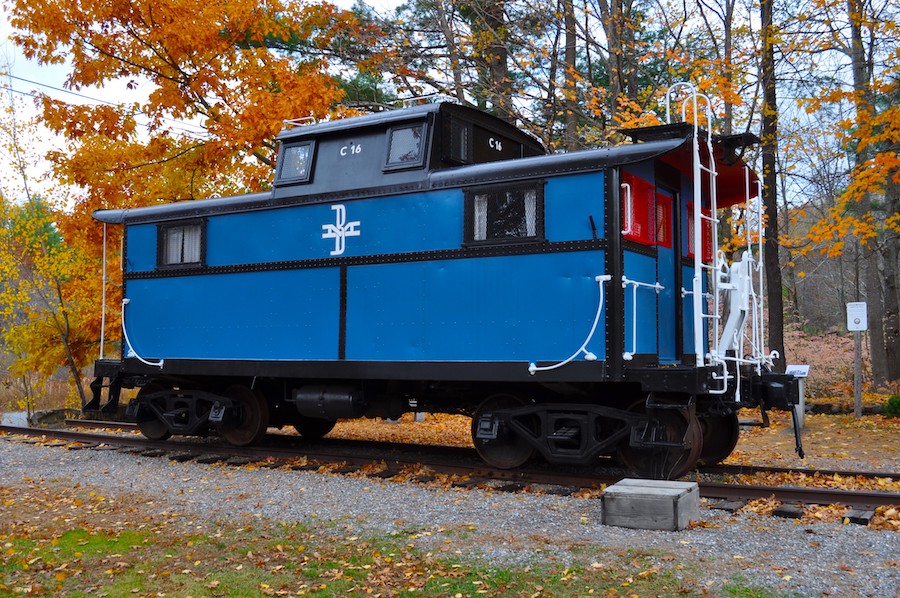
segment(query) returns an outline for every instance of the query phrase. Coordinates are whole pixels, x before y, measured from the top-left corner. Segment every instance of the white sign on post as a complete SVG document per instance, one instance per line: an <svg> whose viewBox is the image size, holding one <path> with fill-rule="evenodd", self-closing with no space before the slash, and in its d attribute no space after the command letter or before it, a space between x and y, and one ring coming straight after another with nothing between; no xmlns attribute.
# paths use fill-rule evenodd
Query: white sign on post
<svg viewBox="0 0 900 598"><path fill-rule="evenodd" d="M798 378L805 378L809 376L810 365L787 365L786 368L785 373L794 376Z"/></svg>
<svg viewBox="0 0 900 598"><path fill-rule="evenodd" d="M847 304L847 327L848 331L863 331L867 330L867 304L864 302L851 302Z"/></svg>
<svg viewBox="0 0 900 598"><path fill-rule="evenodd" d="M862 375L861 352L861 332L867 330L867 304L864 302L849 302L847 305L847 325L848 331L854 332L855 359L854 370L854 400L855 406L854 411L857 418L862 417Z"/></svg>

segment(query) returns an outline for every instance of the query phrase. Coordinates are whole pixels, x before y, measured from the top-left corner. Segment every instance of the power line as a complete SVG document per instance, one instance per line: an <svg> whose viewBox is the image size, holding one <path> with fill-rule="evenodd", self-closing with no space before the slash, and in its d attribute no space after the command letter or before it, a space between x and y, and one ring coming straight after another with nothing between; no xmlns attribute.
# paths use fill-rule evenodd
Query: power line
<svg viewBox="0 0 900 598"><path fill-rule="evenodd" d="M0 89L34 98L39 97L35 94L30 92L26 92L9 87L5 85L0 85Z"/></svg>
<svg viewBox="0 0 900 598"><path fill-rule="evenodd" d="M94 102L111 106L120 106L118 104L62 88L17 76L7 72L5 76L9 78L56 91L68 94ZM194 137L200 138L206 136L207 132L200 127L187 122L173 119L164 116L162 120L183 126L175 128ZM31 92L25 92L6 86L0 86L4 89L17 93L35 98L40 97L36 94ZM190 130L182 127L196 127L202 131ZM141 126L149 128L150 124L138 123Z"/></svg>
<svg viewBox="0 0 900 598"><path fill-rule="evenodd" d="M115 103L88 96L80 93L31 80L10 74L6 74L8 78L17 80L68 94L95 102L113 106L115 106Z"/></svg>

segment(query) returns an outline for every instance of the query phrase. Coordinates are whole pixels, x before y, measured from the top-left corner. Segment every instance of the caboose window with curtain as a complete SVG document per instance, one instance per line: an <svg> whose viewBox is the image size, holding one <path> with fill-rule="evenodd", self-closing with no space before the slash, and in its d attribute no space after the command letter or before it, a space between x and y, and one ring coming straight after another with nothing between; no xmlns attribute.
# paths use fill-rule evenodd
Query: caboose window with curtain
<svg viewBox="0 0 900 598"><path fill-rule="evenodd" d="M203 237L204 229L202 221L163 226L160 227L159 257L158 262L161 267L186 267L203 265Z"/></svg>
<svg viewBox="0 0 900 598"><path fill-rule="evenodd" d="M467 241L479 243L492 242L536 241L543 238L543 199L542 186L536 185L473 190L467 194Z"/></svg>

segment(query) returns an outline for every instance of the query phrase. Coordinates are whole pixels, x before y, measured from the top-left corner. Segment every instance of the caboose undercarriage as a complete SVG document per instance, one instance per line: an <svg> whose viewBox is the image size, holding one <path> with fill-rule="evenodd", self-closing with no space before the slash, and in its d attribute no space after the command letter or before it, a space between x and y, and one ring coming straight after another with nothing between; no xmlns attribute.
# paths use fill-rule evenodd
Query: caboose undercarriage
<svg viewBox="0 0 900 598"><path fill-rule="evenodd" d="M709 394L717 383L718 373L714 368L636 368L628 371L626 382L503 382L495 380L455 380L425 381L389 379L316 379L194 375L122 374L122 362L109 360L97 363L94 401L85 409L115 409L121 388L139 388L137 395L128 405L127 415L148 438L160 440L175 435L217 435L239 447L260 442L269 427L293 426L304 440L317 440L330 432L338 420L366 417L398 418L405 412L455 413L472 417L471 436L477 452L489 465L506 469L519 467L536 458L559 465L588 466L610 456L635 476L676 479L698 464L711 465L723 461L735 448L739 432L737 409L749 407L792 409L799 399L795 380L789 376L767 373L761 376L745 370L737 396ZM105 403L101 405L104 387L108 389Z"/></svg>

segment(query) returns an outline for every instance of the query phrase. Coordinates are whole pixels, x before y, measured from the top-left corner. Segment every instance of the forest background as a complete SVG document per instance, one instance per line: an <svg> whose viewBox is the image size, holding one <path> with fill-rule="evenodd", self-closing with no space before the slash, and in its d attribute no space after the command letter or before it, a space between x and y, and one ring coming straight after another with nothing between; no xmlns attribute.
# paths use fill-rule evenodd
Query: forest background
<svg viewBox="0 0 900 598"><path fill-rule="evenodd" d="M82 100L70 103L36 88L21 92L23 80L7 72L1 84L6 91L0 123L0 324L0 374L5 392L29 408L54 392L49 381L65 372L68 406L83 405L91 362L100 355L102 252L116 265L121 230L111 230L105 245L102 226L89 216L95 209L132 207L256 191L271 187L277 136L284 118L333 118L395 107L405 98L436 95L488 110L532 132L554 153L619 142L621 128L659 123L663 96L671 84L687 80L712 99L716 133L755 132L763 142L743 157L762 174L768 239L765 248L770 345L790 362L813 364L807 395L845 395L852 386L852 341L845 328L846 302L867 302L866 389L897 394L900 383L900 158L900 6L892 0L700 0L694 4L660 0L413 0L390 9L277 0L75 0L6 0L13 42L28 59L67 70L64 87ZM722 235L740 233L745 207L722 215ZM118 329L118 298L110 298L105 315L107 331ZM137 98L119 101L111 89L134 90ZM114 267L107 273L113 289L122 280ZM116 355L111 341L104 353Z"/></svg>

